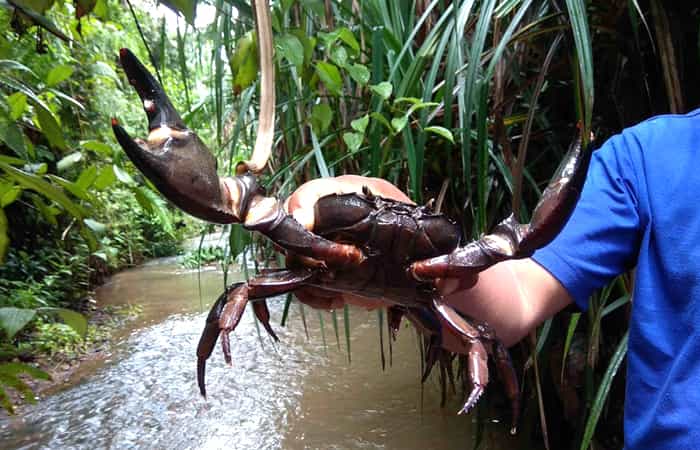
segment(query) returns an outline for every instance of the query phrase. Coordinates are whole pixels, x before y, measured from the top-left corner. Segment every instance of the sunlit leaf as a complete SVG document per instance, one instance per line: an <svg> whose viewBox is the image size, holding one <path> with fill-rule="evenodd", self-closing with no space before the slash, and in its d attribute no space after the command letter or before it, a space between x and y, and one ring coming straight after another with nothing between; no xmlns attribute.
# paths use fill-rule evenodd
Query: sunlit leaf
<svg viewBox="0 0 700 450"><path fill-rule="evenodd" d="M347 50L341 46L337 46L332 49L330 57L331 61L339 67L345 68L348 62L348 55Z"/></svg>
<svg viewBox="0 0 700 450"><path fill-rule="evenodd" d="M343 140L348 147L348 149L353 152L357 151L360 147L364 139L364 135L360 133L352 132L343 133Z"/></svg>
<svg viewBox="0 0 700 450"><path fill-rule="evenodd" d="M316 71L319 77L326 87L328 91L336 95L340 95L342 88L342 79L339 70L334 64L320 61L316 63Z"/></svg>
<svg viewBox="0 0 700 450"><path fill-rule="evenodd" d="M24 93L20 92L15 92L15 93L7 97L7 102L10 107L10 116L12 120L16 120L21 117L26 110L27 104L27 97Z"/></svg>
<svg viewBox="0 0 700 450"><path fill-rule="evenodd" d="M386 100L392 95L393 87L391 83L387 81L378 83L377 85L371 85L370 88L373 92L377 93L382 99Z"/></svg>
<svg viewBox="0 0 700 450"><path fill-rule="evenodd" d="M58 161L57 166L58 171L63 171L69 168L78 162L82 160L82 153L78 152L74 152L64 157Z"/></svg>
<svg viewBox="0 0 700 450"><path fill-rule="evenodd" d="M360 49L360 45L351 30L345 27L342 27L337 30L338 37L354 51L359 53Z"/></svg>
<svg viewBox="0 0 700 450"><path fill-rule="evenodd" d="M18 198L22 191L20 186L16 185L12 186L0 195L0 208L3 208L12 203Z"/></svg>
<svg viewBox="0 0 700 450"><path fill-rule="evenodd" d="M0 310L0 327L4 332L7 338L10 340L33 319L36 313L34 309L26 309L11 307L2 307Z"/></svg>
<svg viewBox="0 0 700 450"><path fill-rule="evenodd" d="M67 79L72 75L74 70L72 66L66 65L58 65L53 67L47 76L46 80L46 84L50 87L52 87Z"/></svg>
<svg viewBox="0 0 700 450"><path fill-rule="evenodd" d="M398 133L403 130L406 126L408 122L408 115L392 118L391 123L391 125L395 133Z"/></svg>
<svg viewBox="0 0 700 450"><path fill-rule="evenodd" d="M94 232L99 235L99 234L103 234L107 231L108 227L104 224L95 220L87 218L83 220L83 222L87 226Z"/></svg>
<svg viewBox="0 0 700 450"><path fill-rule="evenodd" d="M359 118L352 121L351 122L351 127L356 131L360 133L364 133L369 122L369 115L365 114L365 115Z"/></svg>
<svg viewBox="0 0 700 450"><path fill-rule="evenodd" d="M350 76L359 84L363 86L367 84L370 78L370 73L366 66L361 64L355 63L345 67Z"/></svg>
<svg viewBox="0 0 700 450"><path fill-rule="evenodd" d="M454 138L451 132L451 131L446 128L439 126L431 126L424 129L427 132L433 133L438 135L449 141L454 144Z"/></svg>
<svg viewBox="0 0 700 450"><path fill-rule="evenodd" d="M117 179L123 183L129 185L133 185L136 183L135 182L131 176L125 171L118 166L117 165L113 165L113 171Z"/></svg>

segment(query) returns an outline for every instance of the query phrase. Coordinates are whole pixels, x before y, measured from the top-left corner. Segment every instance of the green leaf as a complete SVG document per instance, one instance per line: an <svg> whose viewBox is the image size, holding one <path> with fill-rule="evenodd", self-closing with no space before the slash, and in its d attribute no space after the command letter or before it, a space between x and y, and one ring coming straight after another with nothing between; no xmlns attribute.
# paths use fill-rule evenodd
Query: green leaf
<svg viewBox="0 0 700 450"><path fill-rule="evenodd" d="M72 66L66 65L60 65L53 67L47 76L46 83L50 87L54 86L70 77L73 73L74 70Z"/></svg>
<svg viewBox="0 0 700 450"><path fill-rule="evenodd" d="M345 27L343 27L336 30L339 38L352 49L356 53L360 51L360 45L351 30Z"/></svg>
<svg viewBox="0 0 700 450"><path fill-rule="evenodd" d="M95 140L90 140L86 141L82 141L80 145L84 148L95 152L101 155L108 156L112 156L113 152L112 147L102 142Z"/></svg>
<svg viewBox="0 0 700 450"><path fill-rule="evenodd" d="M98 190L102 190L112 185L117 179L114 171L112 166L103 166L100 170L93 184L94 188Z"/></svg>
<svg viewBox="0 0 700 450"><path fill-rule="evenodd" d="M377 85L370 85L370 89L377 94L384 100L386 100L392 95L393 87L391 83L387 81L378 83Z"/></svg>
<svg viewBox="0 0 700 450"><path fill-rule="evenodd" d="M24 137L20 128L16 122L0 117L0 140L3 142L19 156L25 161L29 159L25 146Z"/></svg>
<svg viewBox="0 0 700 450"><path fill-rule="evenodd" d="M26 161L26 160L21 159L4 155L0 154L0 162L10 165L15 165L20 166L25 165Z"/></svg>
<svg viewBox="0 0 700 450"><path fill-rule="evenodd" d="M82 337L84 337L87 331L87 320L84 315L72 310L64 308L48 307L37 308L36 312L53 314L57 315L63 322L74 330Z"/></svg>
<svg viewBox="0 0 700 450"><path fill-rule="evenodd" d="M102 61L96 61L92 66L92 71L94 76L101 76L113 80L115 83L120 84L120 80L114 69L108 64Z"/></svg>
<svg viewBox="0 0 700 450"><path fill-rule="evenodd" d="M327 131L331 123L333 116L333 112L329 105L325 103L319 103L321 104L314 105L312 109L311 119L311 123L314 128L314 130L317 134L321 135Z"/></svg>
<svg viewBox="0 0 700 450"><path fill-rule="evenodd" d="M47 109L40 107L36 108L36 112L40 128L47 138L50 144L62 150L66 148L66 144L64 140L63 134L59 124L52 112Z"/></svg>
<svg viewBox="0 0 700 450"><path fill-rule="evenodd" d="M86 227L87 226L94 232L99 235L104 233L109 229L106 225L102 223L89 218L87 218L82 221L85 223Z"/></svg>
<svg viewBox="0 0 700 450"><path fill-rule="evenodd" d="M36 311L32 309L26 309L11 307L0 308L0 327L5 333L8 339L12 340L16 334L18 332L22 329L34 318Z"/></svg>
<svg viewBox="0 0 700 450"><path fill-rule="evenodd" d="M18 198L22 191L20 186L15 185L4 191L0 197L0 208L3 208L12 203Z"/></svg>
<svg viewBox="0 0 700 450"><path fill-rule="evenodd" d="M113 165L113 170L115 175L118 180L127 185L135 185L136 183L130 175L125 171L118 166L117 165Z"/></svg>
<svg viewBox="0 0 700 450"><path fill-rule="evenodd" d="M231 252L231 256L235 258L244 251L247 246L250 245L251 239L251 234L248 230L244 229L242 225L238 224L233 224L231 227L231 231L229 237L229 241Z"/></svg>
<svg viewBox="0 0 700 450"><path fill-rule="evenodd" d="M431 126L424 129L427 132L433 133L438 135L449 141L453 144L454 144L454 139L452 134L451 131L446 128L439 126Z"/></svg>
<svg viewBox="0 0 700 450"><path fill-rule="evenodd" d="M1 162L0 163L0 168L6 172L8 176L26 188L31 189L57 203L63 207L70 214L75 217L80 219L85 216L84 209L69 199L63 191L57 188L44 180L39 176L27 173Z"/></svg>
<svg viewBox="0 0 700 450"><path fill-rule="evenodd" d="M370 78L370 73L366 66L361 64L355 63L345 67L351 77L359 84L363 86L367 84Z"/></svg>
<svg viewBox="0 0 700 450"><path fill-rule="evenodd" d="M343 47L337 46L332 49L330 57L331 61L339 67L343 67L343 68L347 65L348 61L348 55L347 50Z"/></svg>
<svg viewBox="0 0 700 450"><path fill-rule="evenodd" d="M96 180L98 171L97 167L93 165L90 165L82 171L79 177L74 183L79 189L83 190L87 190L93 183Z"/></svg>
<svg viewBox="0 0 700 450"><path fill-rule="evenodd" d="M299 0L304 9L311 12L320 17L325 17L325 8L324 4L322 0Z"/></svg>
<svg viewBox="0 0 700 450"><path fill-rule="evenodd" d="M319 77L326 87L328 91L338 96L341 95L342 87L342 79L339 70L334 64L321 61L316 63L316 71Z"/></svg>
<svg viewBox="0 0 700 450"><path fill-rule="evenodd" d="M7 102L10 107L10 116L12 120L16 120L21 117L26 110L27 104L27 97L24 93L20 92L15 92L15 93L7 97Z"/></svg>
<svg viewBox="0 0 700 450"><path fill-rule="evenodd" d="M161 2L177 13L178 12L182 13L187 23L194 26L194 22L196 10L196 0L168 0Z"/></svg>
<svg viewBox="0 0 700 450"><path fill-rule="evenodd" d="M60 159L57 164L57 168L59 172L67 169L82 159L82 154L79 152L74 152Z"/></svg>
<svg viewBox="0 0 700 450"><path fill-rule="evenodd" d="M348 147L349 150L353 152L357 151L360 147L364 139L364 135L361 133L351 132L343 133L343 140Z"/></svg>
<svg viewBox="0 0 700 450"><path fill-rule="evenodd" d="M275 41L279 54L286 59L299 70L302 66L304 62L304 48L298 37L292 34L286 33L276 38Z"/></svg>
<svg viewBox="0 0 700 450"><path fill-rule="evenodd" d="M363 134L364 133L369 122L369 115L365 114L365 115L359 118L352 121L351 122L351 127L356 131Z"/></svg>
<svg viewBox="0 0 700 450"><path fill-rule="evenodd" d="M586 424L583 437L581 441L580 450L587 450L592 440L601 413L605 405L612 382L627 352L628 338L630 332L626 332L620 342L615 352L612 357L596 393Z"/></svg>
<svg viewBox="0 0 700 450"><path fill-rule="evenodd" d="M377 112L372 112L374 113L370 113L370 117L378 122L384 126L388 131L393 132L393 128L391 124L389 122L382 114Z"/></svg>
<svg viewBox="0 0 700 450"><path fill-rule="evenodd" d="M408 122L408 117L409 116L405 115L404 116L392 118L391 122L392 128L393 128L395 133L398 133L403 130L406 126Z"/></svg>

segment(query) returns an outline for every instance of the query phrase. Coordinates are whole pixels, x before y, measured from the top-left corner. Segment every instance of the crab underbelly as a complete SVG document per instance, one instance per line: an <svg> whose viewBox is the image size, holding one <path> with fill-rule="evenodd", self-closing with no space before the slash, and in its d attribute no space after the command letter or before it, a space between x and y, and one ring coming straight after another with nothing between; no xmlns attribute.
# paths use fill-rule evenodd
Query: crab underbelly
<svg viewBox="0 0 700 450"><path fill-rule="evenodd" d="M424 306L429 300L428 294L430 286L423 283L419 283L407 276L405 268L400 266L388 265L381 261L373 261L369 260L357 267L327 272L320 275L312 284L317 287L328 291L352 294L358 296L376 300L381 300L389 304L396 304L411 307Z"/></svg>

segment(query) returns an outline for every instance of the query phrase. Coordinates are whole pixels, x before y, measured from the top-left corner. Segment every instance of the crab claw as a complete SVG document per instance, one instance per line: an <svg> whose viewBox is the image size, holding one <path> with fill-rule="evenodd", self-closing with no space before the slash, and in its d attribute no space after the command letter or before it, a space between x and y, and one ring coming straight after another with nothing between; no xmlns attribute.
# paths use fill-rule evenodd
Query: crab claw
<svg viewBox="0 0 700 450"><path fill-rule="evenodd" d="M240 222L241 218L237 204L239 198L248 198L249 186L240 180L223 183L218 176L216 159L195 133L187 128L162 87L131 51L122 48L119 52L121 64L129 81L140 97L149 122L149 135L145 141L139 139L135 140L121 127L116 119L112 118L112 127L117 140L134 164L156 187L162 194L178 207L191 215L210 222L225 223Z"/></svg>

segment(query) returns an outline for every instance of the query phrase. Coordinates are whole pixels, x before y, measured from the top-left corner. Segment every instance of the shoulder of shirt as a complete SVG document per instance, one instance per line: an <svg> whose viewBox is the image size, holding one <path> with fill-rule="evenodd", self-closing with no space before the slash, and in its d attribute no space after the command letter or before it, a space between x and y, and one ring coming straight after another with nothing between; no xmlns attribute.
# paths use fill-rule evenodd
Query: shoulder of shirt
<svg viewBox="0 0 700 450"><path fill-rule="evenodd" d="M634 128L645 125L649 124L653 124L659 122L668 122L687 121L700 120L700 108L694 110L684 114L668 114L658 115L645 120L629 128Z"/></svg>

